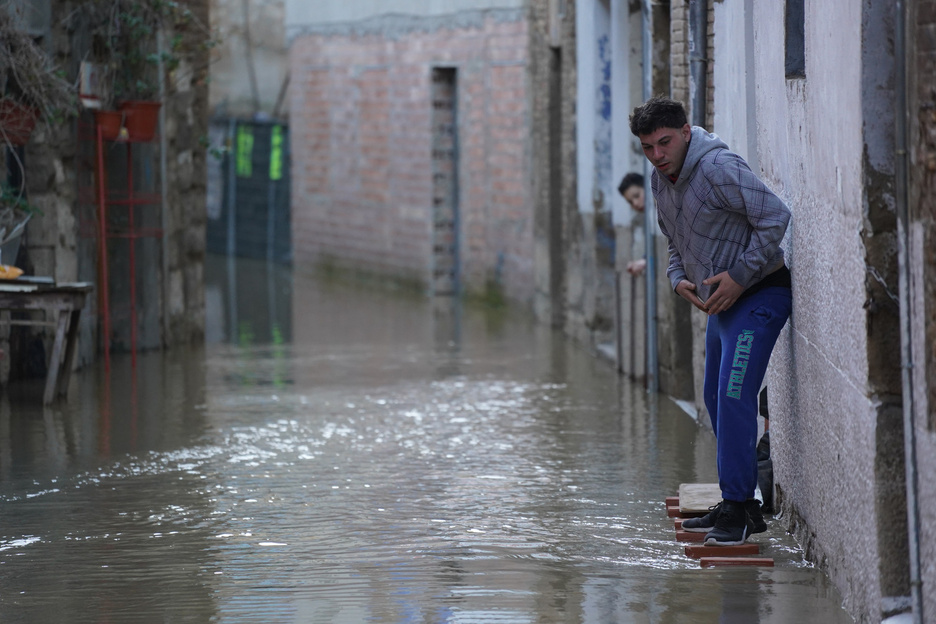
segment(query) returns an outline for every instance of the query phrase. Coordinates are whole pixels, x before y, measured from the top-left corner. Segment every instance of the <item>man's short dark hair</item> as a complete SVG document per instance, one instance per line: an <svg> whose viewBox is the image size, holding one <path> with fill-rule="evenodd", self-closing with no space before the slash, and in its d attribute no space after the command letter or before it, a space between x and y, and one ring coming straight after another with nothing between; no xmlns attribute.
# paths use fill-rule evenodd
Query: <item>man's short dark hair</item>
<svg viewBox="0 0 936 624"><path fill-rule="evenodd" d="M688 122L686 112L682 102L661 96L657 96L646 101L643 105L636 107L629 118L631 132L636 136L651 134L661 128L669 128L680 129Z"/></svg>
<svg viewBox="0 0 936 624"><path fill-rule="evenodd" d="M644 180L643 175L635 172L630 172L623 177L618 187L619 193L623 196L627 189L635 185L644 188Z"/></svg>

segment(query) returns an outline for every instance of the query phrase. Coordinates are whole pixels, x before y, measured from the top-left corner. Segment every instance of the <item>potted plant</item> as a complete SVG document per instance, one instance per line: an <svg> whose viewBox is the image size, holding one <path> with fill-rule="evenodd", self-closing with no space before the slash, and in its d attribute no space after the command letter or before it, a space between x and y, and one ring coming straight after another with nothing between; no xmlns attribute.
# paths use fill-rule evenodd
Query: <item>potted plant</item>
<svg viewBox="0 0 936 624"><path fill-rule="evenodd" d="M170 0L89 0L83 5L93 26L93 50L96 60L106 67L110 89L110 107L120 112L123 125L132 140L148 141L154 138L161 104L159 90L159 70L172 71L179 65L183 38L182 33L199 30L205 37L199 37L203 43L212 44L208 29L198 21L184 4ZM160 50L157 38L163 34L169 38L164 50Z"/></svg>
<svg viewBox="0 0 936 624"><path fill-rule="evenodd" d="M77 112L77 98L75 86L65 80L63 72L55 67L51 59L29 34L21 29L13 15L7 10L1 10L0 15L0 141L10 145L24 145L39 118L48 123L53 123Z"/></svg>
<svg viewBox="0 0 936 624"><path fill-rule="evenodd" d="M168 3L116 0L115 5L120 5L120 11L116 13L118 22L115 33L120 35L111 40L112 52L119 61L115 67L114 90L117 107L124 115L124 125L131 140L148 141L154 138L158 123L158 113L160 106L158 86L159 59L156 40Z"/></svg>

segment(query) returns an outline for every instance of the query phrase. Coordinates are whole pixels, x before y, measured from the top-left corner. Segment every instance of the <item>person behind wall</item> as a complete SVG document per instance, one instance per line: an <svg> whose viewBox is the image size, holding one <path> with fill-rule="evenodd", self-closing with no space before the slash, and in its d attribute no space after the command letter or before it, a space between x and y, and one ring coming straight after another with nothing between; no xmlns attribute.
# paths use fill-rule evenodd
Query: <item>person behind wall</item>
<svg viewBox="0 0 936 624"><path fill-rule="evenodd" d="M719 137L689 123L682 103L658 96L635 108L630 118L630 129L639 139L645 155L653 166L651 184L659 225L668 242L669 260L667 274L675 293L708 315L705 343L704 399L717 440L717 467L722 499L705 517L683 521L683 530L706 533L706 545L734 545L743 543L750 534L767 530L762 511L754 495L758 473L756 451L758 395L774 345L792 310L791 278L780 244L792 216L788 208Z"/></svg>
<svg viewBox="0 0 936 624"><path fill-rule="evenodd" d="M644 179L643 175L634 172L630 172L623 177L618 187L619 192L635 212L642 214L645 208L645 202ZM626 267L627 272L633 276L640 276L645 272L646 266L646 258L642 258L629 261Z"/></svg>

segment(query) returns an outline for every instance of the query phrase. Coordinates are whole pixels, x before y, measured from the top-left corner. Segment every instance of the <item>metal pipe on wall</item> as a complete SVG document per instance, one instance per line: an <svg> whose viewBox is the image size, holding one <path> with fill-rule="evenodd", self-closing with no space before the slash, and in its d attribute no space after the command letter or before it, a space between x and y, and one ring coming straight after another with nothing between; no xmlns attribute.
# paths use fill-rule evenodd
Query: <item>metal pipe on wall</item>
<svg viewBox="0 0 936 624"><path fill-rule="evenodd" d="M906 38L907 16L905 0L897 0L896 4L894 36L895 78L895 200L898 231L899 290L902 396L903 408L905 464L911 596L914 624L920 624L924 621L922 600L919 527L918 480L916 449L915 405L913 399L913 356L911 295L909 291L911 280L909 217L908 138L908 118L906 65L907 43Z"/></svg>
<svg viewBox="0 0 936 624"><path fill-rule="evenodd" d="M160 178L161 226L162 232L161 241L162 293L162 344L164 348L169 346L170 338L169 331L170 325L169 312L171 308L170 301L171 294L169 249L170 235L170 221L168 195L168 178L166 120L167 91L165 77L164 54L165 50L164 31L160 28L157 34L158 55L159 91L159 97L162 104L159 109L159 151L160 155L159 166Z"/></svg>
<svg viewBox="0 0 936 624"><path fill-rule="evenodd" d="M690 0L689 16L690 24L689 54L690 60L690 80L691 124L697 126L704 127L706 120L707 64L707 33L708 7L706 0Z"/></svg>
<svg viewBox="0 0 936 624"><path fill-rule="evenodd" d="M651 184L652 165L645 157L644 163L645 207L644 213L645 219L644 233L647 264L646 269L646 316L647 334L646 338L647 392L654 395L659 391L657 337L657 304L655 234L657 226ZM653 59L651 0L642 0L642 74L643 96L645 101L652 97Z"/></svg>

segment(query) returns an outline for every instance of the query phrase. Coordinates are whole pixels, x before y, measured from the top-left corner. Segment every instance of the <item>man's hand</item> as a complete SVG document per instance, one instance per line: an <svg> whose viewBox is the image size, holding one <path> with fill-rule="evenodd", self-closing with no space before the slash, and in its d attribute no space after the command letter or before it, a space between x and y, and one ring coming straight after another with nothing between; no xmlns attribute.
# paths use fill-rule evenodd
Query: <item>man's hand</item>
<svg viewBox="0 0 936 624"><path fill-rule="evenodd" d="M706 311L703 303L696 293L696 288L695 284L688 280L683 279L676 286L675 292L700 310Z"/></svg>
<svg viewBox="0 0 936 624"><path fill-rule="evenodd" d="M726 270L703 281L703 285L714 285L715 287L711 295L707 300L702 308L705 311L710 315L715 315L730 308L736 301L745 289L732 279Z"/></svg>

